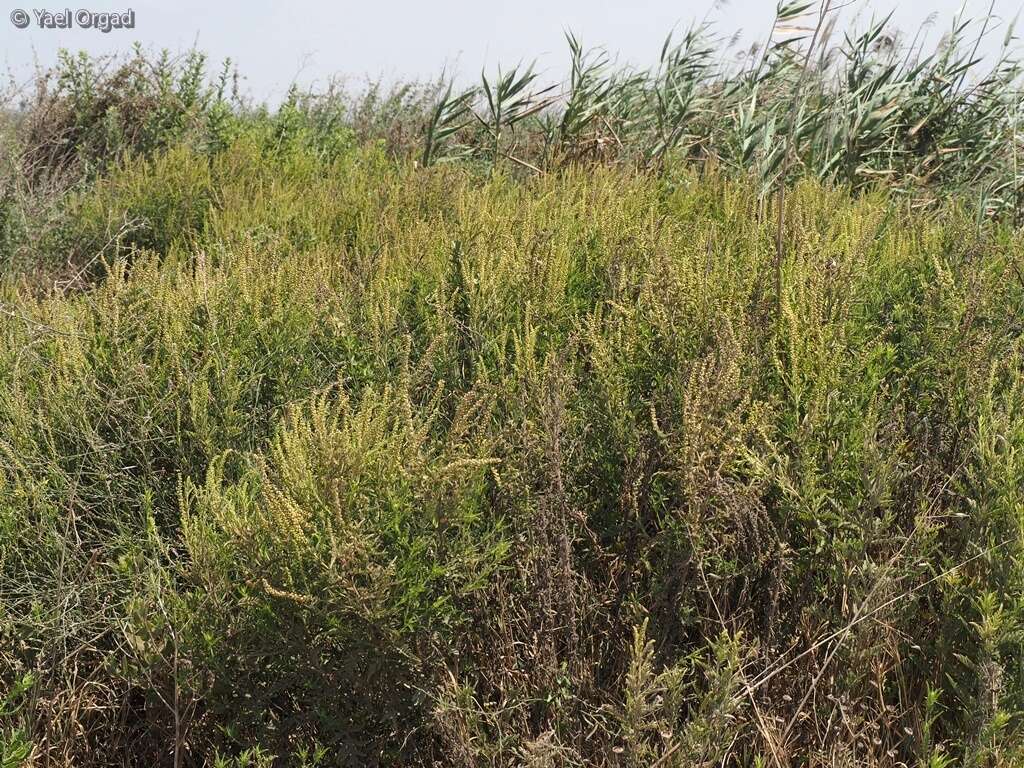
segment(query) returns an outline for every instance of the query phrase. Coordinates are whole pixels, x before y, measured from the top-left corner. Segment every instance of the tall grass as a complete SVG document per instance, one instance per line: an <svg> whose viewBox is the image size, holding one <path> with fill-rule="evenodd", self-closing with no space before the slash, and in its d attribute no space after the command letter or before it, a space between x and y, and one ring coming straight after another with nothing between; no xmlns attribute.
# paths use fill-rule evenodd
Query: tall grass
<svg viewBox="0 0 1024 768"><path fill-rule="evenodd" d="M979 25L959 22L934 54L898 45L882 22L833 44L832 6L781 5L772 43L730 70L705 27L668 42L653 72L624 71L571 36L568 85L550 89L529 66L505 69L465 93L445 82L351 95L291 93L279 110L252 107L233 94L230 65L210 79L200 57L102 63L72 56L3 129L0 264L0 763L18 765L913 766L1003 766L1023 763L1024 290L1016 152L1017 69L1006 52L991 77L975 78Z"/></svg>
<svg viewBox="0 0 1024 768"><path fill-rule="evenodd" d="M978 232L971 212L951 207L932 220L874 193L860 198L805 181L789 191L780 322L774 323L775 220L749 185L683 172L662 183L624 169L569 170L524 182L453 167L427 171L391 161L381 149L353 149L331 159L300 143L287 149L246 138L203 165L189 148L122 166L80 201L91 227L133 216L167 193L149 242L111 252L90 292L44 298L7 283L0 345L0 676L6 688L4 754L30 754L29 763L241 763L577 765L832 764L1008 764L1019 757L1022 422L1019 237L1004 228Z"/></svg>
<svg viewBox="0 0 1024 768"><path fill-rule="evenodd" d="M855 189L881 184L926 206L950 195L973 198L979 218L1004 215L1019 221L1021 193L1019 124L1022 95L1014 25L989 16L979 19L956 18L933 50L925 51L919 34L909 41L891 26L891 15L871 22L863 32L838 34L836 22L842 3L781 2L769 37L737 59L728 40L704 22L665 42L657 65L649 71L615 67L602 49L589 51L569 32L570 76L566 83L540 88L532 70L514 69L499 77L516 84L515 114L535 118L505 127L488 79L453 99L449 89L428 124L470 113L478 118L447 138L460 157L468 151L497 162L504 158L538 171L586 159L617 159L646 166L681 159L753 175L764 196L797 175L844 183ZM436 132L428 131L424 162L441 158ZM982 44L998 50L993 58L978 55Z"/></svg>
<svg viewBox="0 0 1024 768"><path fill-rule="evenodd" d="M40 74L34 92L8 98L8 125L0 134L11 167L2 176L7 219L29 218L23 229L39 228L17 188L31 181L33 202L50 186L61 190L128 154L148 154L183 140L212 154L252 127L273 124L277 136L300 130L326 152L343 150L350 142L380 141L396 156L417 158L424 165L456 160L491 168L504 164L521 173L542 173L576 163L611 162L654 169L682 161L751 178L764 198L799 176L862 189L880 185L925 207L952 196L972 200L977 219L1004 218L1020 224L1022 197L1020 117L1023 90L1014 20L954 17L932 49L924 48L930 20L909 39L893 26L890 16L871 20L863 30L840 31L839 15L845 3L781 2L765 38L744 51L705 21L665 40L654 68L620 67L605 49L591 49L567 32L568 76L564 82L546 82L531 65L481 72L478 85L460 90L450 80L348 89L338 80L318 94L293 88L275 114L242 98L231 62L211 71L202 53L151 56L138 48L131 56L96 59L64 52L55 69ZM35 253L41 245L33 241L25 250Z"/></svg>

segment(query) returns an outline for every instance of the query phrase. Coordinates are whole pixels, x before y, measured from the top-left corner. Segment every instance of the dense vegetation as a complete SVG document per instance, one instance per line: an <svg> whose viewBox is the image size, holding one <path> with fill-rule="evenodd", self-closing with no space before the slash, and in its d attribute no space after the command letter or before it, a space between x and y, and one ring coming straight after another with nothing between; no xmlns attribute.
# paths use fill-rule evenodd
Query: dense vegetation
<svg viewBox="0 0 1024 768"><path fill-rule="evenodd" d="M613 73L571 39L573 79L557 105L519 68L460 96L443 83L362 95L293 93L279 110L251 107L233 92L231 67L209 80L201 56L105 62L67 55L4 120L0 221L0 763L62 765L993 766L1024 764L1024 276L1015 118L1022 101L1008 57L992 76L962 79L977 63L962 23L933 56L909 55L878 25L829 53L827 18L732 72L718 69L699 30L666 51L657 73ZM790 29L807 7L781 7L779 29Z"/></svg>

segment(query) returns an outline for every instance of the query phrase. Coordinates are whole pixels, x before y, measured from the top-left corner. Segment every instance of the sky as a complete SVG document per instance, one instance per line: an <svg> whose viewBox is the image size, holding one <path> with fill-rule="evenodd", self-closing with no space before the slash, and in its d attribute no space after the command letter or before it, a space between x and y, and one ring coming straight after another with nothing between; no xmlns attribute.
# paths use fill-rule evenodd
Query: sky
<svg viewBox="0 0 1024 768"><path fill-rule="evenodd" d="M603 46L622 62L647 66L655 61L668 32L707 18L722 33L742 32L745 42L764 38L774 17L775 0L730 0L716 3L663 0L517 0L510 2L455 0L318 0L282 2L263 0L187 0L171 3L150 0L92 1L87 6L70 4L29 4L17 1L0 3L0 67L18 83L27 82L36 66L51 66L60 48L102 54L129 51L136 41L148 49L180 52L196 45L216 63L230 57L242 75L242 90L255 100L276 103L292 83L315 87L339 76L353 88L378 77L387 82L435 77L444 70L464 80L475 79L481 69L532 61L553 83L565 75L568 55L563 33L569 29L587 46ZM888 0L839 0L846 3L842 22L864 25L872 17L892 12L895 25L911 36L922 29L936 41L959 11L975 17L984 16L993 0L933 0L929 3ZM45 29L38 26L34 11L66 9L96 12L134 11L135 27L104 33L96 29ZM1021 12L1024 0L994 0L994 13L1005 25ZM1004 28L991 35L982 50L991 54L1002 43ZM12 21L17 8L28 13L28 27L19 30Z"/></svg>

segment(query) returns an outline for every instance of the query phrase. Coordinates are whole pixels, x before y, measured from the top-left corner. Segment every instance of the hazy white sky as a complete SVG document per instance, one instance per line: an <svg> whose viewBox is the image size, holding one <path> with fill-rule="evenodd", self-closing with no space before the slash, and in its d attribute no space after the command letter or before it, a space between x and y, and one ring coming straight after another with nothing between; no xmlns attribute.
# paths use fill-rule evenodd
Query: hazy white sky
<svg viewBox="0 0 1024 768"><path fill-rule="evenodd" d="M245 78L244 89L257 99L277 100L293 81L306 85L324 82L337 73L356 83L377 75L389 80L437 75L444 67L472 78L484 67L533 60L554 80L564 75L567 52L563 32L570 27L586 46L601 45L618 54L620 60L638 64L653 62L668 31L707 17L723 32L743 31L746 39L763 38L772 20L775 0L732 0L723 3L662 0L516 0L509 2L454 0L313 0L301 2L185 0L171 4L144 0L113 2L94 0L87 5L5 2L0 24L0 64L20 80L29 76L35 63L50 65L60 47L102 53L126 50L137 41L150 48L178 51L197 45L217 61L231 56ZM937 19L929 34L936 40L961 8L968 16L984 16L991 0L935 0L929 3L889 0L857 0L844 12L847 19L859 13L863 21L894 9L896 26L913 35L932 13ZM95 11L135 10L135 29L110 31L39 29L34 18L26 29L17 29L9 18L14 9L59 11L65 7ZM1024 0L994 0L995 12L1006 24L1020 12ZM996 48L1004 35L1002 29L991 38L990 48Z"/></svg>

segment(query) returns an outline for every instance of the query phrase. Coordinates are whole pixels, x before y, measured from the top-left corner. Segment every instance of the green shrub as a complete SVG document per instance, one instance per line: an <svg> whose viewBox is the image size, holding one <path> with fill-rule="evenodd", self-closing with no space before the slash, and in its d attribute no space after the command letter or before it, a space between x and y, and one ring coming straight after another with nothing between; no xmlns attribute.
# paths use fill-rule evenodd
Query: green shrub
<svg viewBox="0 0 1024 768"><path fill-rule="evenodd" d="M455 166L424 169L389 158L379 146L327 153L304 139L284 147L257 131L241 134L212 157L182 146L124 162L77 197L66 235L75 244L111 239L125 217L148 223L101 252L89 290L40 295L11 280L0 287L0 691L30 675L34 685L0 732L8 747L42 763L602 765L823 764L1011 764L1020 757L1022 443L1024 432L1017 255L1021 237L950 206L935 218L886 199L803 182L788 191L779 302L774 295L776 217L753 186L678 168L657 179L617 167L573 168L524 180Z"/></svg>

